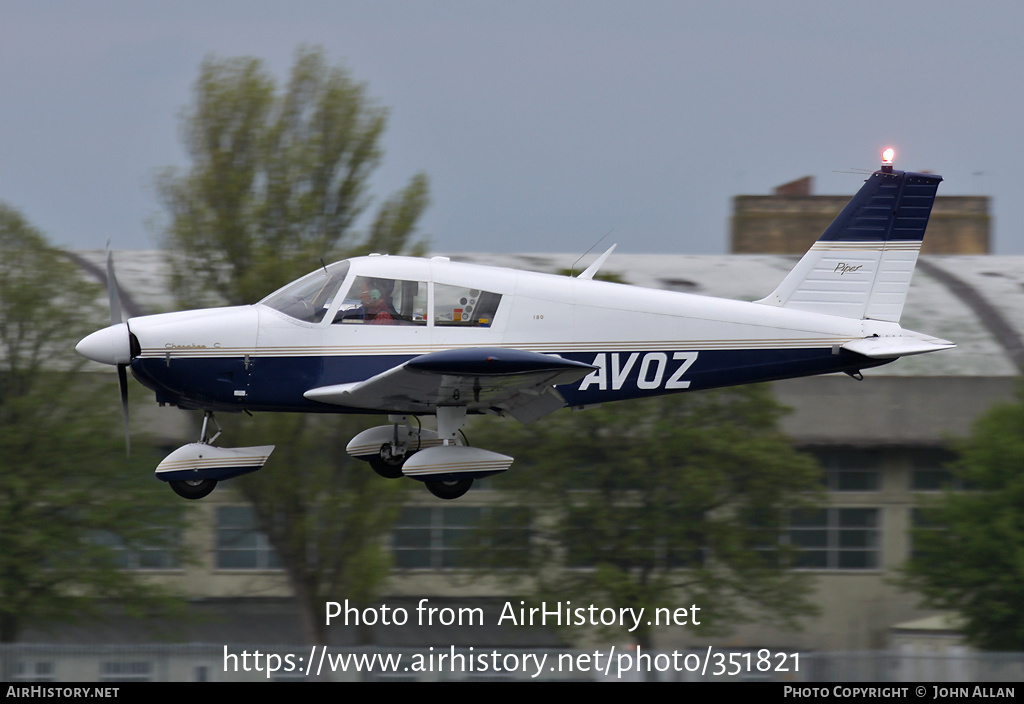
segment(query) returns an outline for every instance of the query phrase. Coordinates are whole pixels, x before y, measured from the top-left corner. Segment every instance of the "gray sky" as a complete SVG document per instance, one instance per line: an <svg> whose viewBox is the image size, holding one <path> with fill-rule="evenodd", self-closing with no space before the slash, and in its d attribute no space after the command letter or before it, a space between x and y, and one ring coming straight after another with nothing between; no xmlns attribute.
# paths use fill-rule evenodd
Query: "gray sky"
<svg viewBox="0 0 1024 704"><path fill-rule="evenodd" d="M896 146L898 169L935 171L945 176L940 195L992 195L995 254L1024 254L1024 204L1020 163L1024 150L1024 2L977 2L727 2L559 0L332 0L254 1L0 0L0 198L22 212L56 244L100 249L108 235L116 248L151 248L157 243L151 220L161 214L152 183L161 167L188 165L178 137L179 118L204 55L259 56L284 80L299 44L320 45L391 111L384 164L373 180L378 200L401 187L418 170L430 176L433 202L422 223L435 251L583 252L608 232L623 252L719 253L726 251L730 197L742 193L768 193L776 184L813 174L817 193L854 194L864 177L842 171L877 168L881 147Z"/></svg>

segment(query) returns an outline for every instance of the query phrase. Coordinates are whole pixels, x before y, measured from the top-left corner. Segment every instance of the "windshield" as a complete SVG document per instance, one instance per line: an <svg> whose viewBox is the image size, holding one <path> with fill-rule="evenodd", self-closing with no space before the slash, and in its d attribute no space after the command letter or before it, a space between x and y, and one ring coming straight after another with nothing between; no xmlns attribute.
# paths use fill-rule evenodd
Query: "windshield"
<svg viewBox="0 0 1024 704"><path fill-rule="evenodd" d="M316 323L321 321L333 301L334 297L349 271L349 261L341 261L315 271L267 296L260 303L302 321Z"/></svg>

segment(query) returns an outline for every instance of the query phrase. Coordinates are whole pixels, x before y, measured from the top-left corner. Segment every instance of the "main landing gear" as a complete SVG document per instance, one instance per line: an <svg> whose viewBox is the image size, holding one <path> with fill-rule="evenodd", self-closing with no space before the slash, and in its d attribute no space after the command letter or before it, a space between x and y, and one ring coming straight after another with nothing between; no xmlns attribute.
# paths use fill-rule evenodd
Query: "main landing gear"
<svg viewBox="0 0 1024 704"><path fill-rule="evenodd" d="M360 433L348 443L347 451L351 456L368 462L373 470L382 477L393 479L405 476L422 481L434 496L448 500L462 497L472 486L475 478L480 478L504 471L511 465L514 458L466 445L461 430L465 423L466 410L464 406L443 406L437 408L438 430L434 431L412 426L409 415L389 415L390 425L374 427Z"/></svg>

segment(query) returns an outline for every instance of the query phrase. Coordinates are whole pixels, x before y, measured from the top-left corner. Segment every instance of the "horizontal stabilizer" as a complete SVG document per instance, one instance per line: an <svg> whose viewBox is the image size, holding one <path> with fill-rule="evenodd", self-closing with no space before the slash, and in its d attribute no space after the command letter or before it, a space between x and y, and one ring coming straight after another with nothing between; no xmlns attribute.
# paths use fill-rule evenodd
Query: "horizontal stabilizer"
<svg viewBox="0 0 1024 704"><path fill-rule="evenodd" d="M895 337L872 337L855 340L843 344L841 348L875 359L888 359L937 351L955 347L954 343L938 338L915 334L905 336Z"/></svg>

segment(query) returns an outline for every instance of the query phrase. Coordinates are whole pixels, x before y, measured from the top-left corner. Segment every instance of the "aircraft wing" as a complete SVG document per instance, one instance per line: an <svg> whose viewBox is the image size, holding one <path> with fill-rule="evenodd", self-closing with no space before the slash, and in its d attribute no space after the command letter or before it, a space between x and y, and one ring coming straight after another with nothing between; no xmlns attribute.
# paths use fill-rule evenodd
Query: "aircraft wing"
<svg viewBox="0 0 1024 704"><path fill-rule="evenodd" d="M578 381L595 370L595 366L550 355L514 349L492 348L467 348L449 350L422 355L364 381L314 388L303 395L312 400L349 407L406 414L435 413L438 406L465 406L469 412L496 411L509 414L526 424L564 406L565 401L554 386Z"/></svg>

